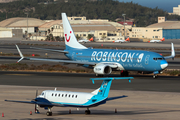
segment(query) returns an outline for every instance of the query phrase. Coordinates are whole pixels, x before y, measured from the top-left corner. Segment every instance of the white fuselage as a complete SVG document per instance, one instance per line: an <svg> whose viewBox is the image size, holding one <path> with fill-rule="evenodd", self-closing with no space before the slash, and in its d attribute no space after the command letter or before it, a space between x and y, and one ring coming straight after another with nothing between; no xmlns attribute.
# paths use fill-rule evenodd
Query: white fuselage
<svg viewBox="0 0 180 120"><path fill-rule="evenodd" d="M47 90L43 91L41 95L37 96L43 98L44 98L50 101L50 102L62 104L70 104L74 105L78 104L77 105L86 103L87 101L88 103L88 99L89 100L95 95L92 93L78 92L64 91L60 91L50 90Z"/></svg>
<svg viewBox="0 0 180 120"><path fill-rule="evenodd" d="M77 42L91 42L88 40L80 40Z"/></svg>
<svg viewBox="0 0 180 120"><path fill-rule="evenodd" d="M113 42L128 42L125 40L116 40Z"/></svg>
<svg viewBox="0 0 180 120"><path fill-rule="evenodd" d="M163 42L160 40L150 40L150 42Z"/></svg>

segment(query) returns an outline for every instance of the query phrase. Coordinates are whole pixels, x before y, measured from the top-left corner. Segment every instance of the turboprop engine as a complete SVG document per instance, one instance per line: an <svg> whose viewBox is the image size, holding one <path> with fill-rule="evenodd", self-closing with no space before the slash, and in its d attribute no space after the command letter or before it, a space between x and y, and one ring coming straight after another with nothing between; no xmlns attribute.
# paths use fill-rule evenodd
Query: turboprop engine
<svg viewBox="0 0 180 120"><path fill-rule="evenodd" d="M110 66L102 64L98 64L100 65L96 65L94 68L94 72L97 74L102 74L100 75L109 74L112 72L112 68Z"/></svg>

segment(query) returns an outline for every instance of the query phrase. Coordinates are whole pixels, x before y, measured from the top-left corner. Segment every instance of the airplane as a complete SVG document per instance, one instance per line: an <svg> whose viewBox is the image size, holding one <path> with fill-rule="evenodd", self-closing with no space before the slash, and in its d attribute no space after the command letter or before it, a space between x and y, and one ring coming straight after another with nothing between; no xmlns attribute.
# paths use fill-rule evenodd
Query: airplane
<svg viewBox="0 0 180 120"><path fill-rule="evenodd" d="M171 58L174 59L175 55L174 46L172 42L171 45L171 56L168 56L164 57L161 55L157 53L148 51L138 50L132 50L102 49L98 49L88 48L78 42L69 22L67 18L66 13L62 13L62 18L64 31L65 45L66 49L64 50L55 50L51 49L35 48L36 49L47 50L51 50L52 52L65 53L63 54L71 60L44 59L42 58L34 58L24 57L18 46L16 45L18 51L21 57L17 62L19 62L24 59L33 60L45 61L61 63L68 64L76 64L77 66L81 66L80 65L84 67L93 69L94 73L98 76L102 76L111 74L112 71L120 71L121 76L128 76L128 71L136 71L146 73L153 73L153 78L157 78L157 74L162 73L163 70L167 68L168 64L166 60Z"/></svg>
<svg viewBox="0 0 180 120"><path fill-rule="evenodd" d="M154 42L155 43L165 41L165 38L160 39L162 40L151 40L147 42Z"/></svg>
<svg viewBox="0 0 180 120"><path fill-rule="evenodd" d="M92 37L88 40L86 39L78 40L79 43L84 43L93 41L93 37Z"/></svg>
<svg viewBox="0 0 180 120"><path fill-rule="evenodd" d="M112 42L117 42L121 43L130 41L129 37L125 40L116 40Z"/></svg>
<svg viewBox="0 0 180 120"><path fill-rule="evenodd" d="M91 81L92 79L93 85L95 80L103 80L102 84L101 84L100 88L97 89L90 93L82 92L61 91L57 91L55 87L55 90L46 90L41 93L41 95L37 96L37 90L36 93L36 98L30 101L22 101L10 100L6 100L4 101L11 102L24 103L31 104L35 104L35 113L39 113L39 111L38 106L48 110L46 114L47 116L51 116L52 114L51 108L55 106L56 107L70 107L83 108L87 108L87 111L86 109L85 114L90 114L90 112L89 108L98 106L104 104L108 101L126 97L129 97L124 95L123 96L109 97L108 97L112 81L113 80L124 79L128 79L131 84L131 79L135 79L132 77L115 77L113 78L92 78L90 79Z"/></svg>

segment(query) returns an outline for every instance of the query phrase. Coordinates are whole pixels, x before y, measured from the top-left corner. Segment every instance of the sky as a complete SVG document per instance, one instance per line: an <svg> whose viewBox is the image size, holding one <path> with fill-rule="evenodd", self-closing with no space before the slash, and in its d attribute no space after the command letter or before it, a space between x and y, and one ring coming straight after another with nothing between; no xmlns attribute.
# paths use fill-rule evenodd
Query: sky
<svg viewBox="0 0 180 120"><path fill-rule="evenodd" d="M173 7L178 7L179 4L180 6L180 0L119 0L117 1L124 2L131 2L132 1L134 3L138 3L140 5L152 8L158 7L159 9L163 9L165 11L172 13L173 11Z"/></svg>

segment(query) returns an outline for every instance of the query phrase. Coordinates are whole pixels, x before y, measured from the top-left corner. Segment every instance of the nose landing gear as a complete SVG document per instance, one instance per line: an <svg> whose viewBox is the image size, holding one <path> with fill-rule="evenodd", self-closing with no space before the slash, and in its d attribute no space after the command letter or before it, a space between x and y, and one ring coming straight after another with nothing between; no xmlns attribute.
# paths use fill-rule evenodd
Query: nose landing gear
<svg viewBox="0 0 180 120"><path fill-rule="evenodd" d="M87 115L91 113L88 107L87 110L85 112L86 116Z"/></svg>

